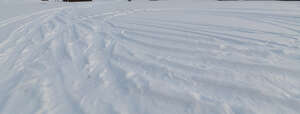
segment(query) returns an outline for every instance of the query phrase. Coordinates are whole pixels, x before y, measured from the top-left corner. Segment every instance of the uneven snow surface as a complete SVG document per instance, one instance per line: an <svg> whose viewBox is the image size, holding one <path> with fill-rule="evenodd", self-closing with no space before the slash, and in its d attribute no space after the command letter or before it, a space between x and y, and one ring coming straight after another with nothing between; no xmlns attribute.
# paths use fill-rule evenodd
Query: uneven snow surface
<svg viewBox="0 0 300 114"><path fill-rule="evenodd" d="M38 3L34 5L38 10L33 11L28 7L20 5L25 10L12 10L8 7L0 7L2 13L0 20L0 114L7 114L299 114L300 108L300 4L296 2L202 2L198 1L182 2L163 1L151 2L139 2L138 0L130 3L124 2L59 3ZM15 12L15 17L11 12Z"/></svg>

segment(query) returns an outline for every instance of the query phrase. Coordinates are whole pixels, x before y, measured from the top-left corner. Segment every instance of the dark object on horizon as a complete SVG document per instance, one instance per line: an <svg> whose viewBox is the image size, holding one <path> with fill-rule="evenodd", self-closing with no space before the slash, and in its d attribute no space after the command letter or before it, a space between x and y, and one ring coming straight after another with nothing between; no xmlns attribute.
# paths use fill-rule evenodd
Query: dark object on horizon
<svg viewBox="0 0 300 114"><path fill-rule="evenodd" d="M80 2L91 1L93 0L62 0L65 2Z"/></svg>
<svg viewBox="0 0 300 114"><path fill-rule="evenodd" d="M127 0L130 2L131 2L131 0Z"/></svg>

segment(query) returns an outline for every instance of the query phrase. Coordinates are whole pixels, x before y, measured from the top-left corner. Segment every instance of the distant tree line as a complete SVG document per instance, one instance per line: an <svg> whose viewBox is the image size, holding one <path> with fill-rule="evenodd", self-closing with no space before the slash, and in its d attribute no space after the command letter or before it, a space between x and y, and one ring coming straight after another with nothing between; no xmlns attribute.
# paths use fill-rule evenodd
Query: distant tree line
<svg viewBox="0 0 300 114"><path fill-rule="evenodd" d="M61 0L64 2L81 2L84 1L82 2L87 1L93 1L91 0ZM48 0L40 0L43 1L50 1ZM60 0L53 0L56 1L62 1Z"/></svg>
<svg viewBox="0 0 300 114"><path fill-rule="evenodd" d="M91 0L62 0L65 2L75 2L88 1L93 1Z"/></svg>

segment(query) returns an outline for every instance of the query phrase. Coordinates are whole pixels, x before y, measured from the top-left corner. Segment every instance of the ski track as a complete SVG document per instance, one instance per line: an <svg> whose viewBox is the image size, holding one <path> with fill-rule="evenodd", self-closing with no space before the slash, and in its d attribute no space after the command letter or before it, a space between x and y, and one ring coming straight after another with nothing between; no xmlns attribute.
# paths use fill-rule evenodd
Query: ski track
<svg viewBox="0 0 300 114"><path fill-rule="evenodd" d="M202 9L188 9L126 8L96 11L94 7L88 5L60 8L42 11L26 16L0 21L0 32L6 33L1 35L0 50L0 74L2 74L0 82L0 114L8 114L106 114L165 114L169 113L188 114L210 113L239 114L255 113L260 114L280 114L284 113L297 114L300 104L300 28L299 21L300 15L293 15L260 13L258 9L250 9L244 10L229 8L225 10L219 9L208 10ZM213 17L219 23L207 23L207 20L191 21L192 17L198 19L202 16ZM233 25L236 21L250 26ZM180 19L177 15L186 15L187 20ZM165 14L165 18L160 17ZM90 12L85 14L81 12Z"/></svg>

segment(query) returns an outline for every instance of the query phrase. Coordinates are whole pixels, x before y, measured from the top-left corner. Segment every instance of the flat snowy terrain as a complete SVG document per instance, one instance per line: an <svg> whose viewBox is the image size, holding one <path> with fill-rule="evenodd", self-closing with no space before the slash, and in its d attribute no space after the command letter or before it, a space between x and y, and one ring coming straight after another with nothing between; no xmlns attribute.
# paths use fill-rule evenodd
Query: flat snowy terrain
<svg viewBox="0 0 300 114"><path fill-rule="evenodd" d="M300 2L220 2L196 0L192 1L178 1L170 0L150 2L137 0L130 3L123 1L101 1L86 3L75 3L33 2L19 2L11 3L3 0L0 4L0 114L300 114Z"/></svg>

